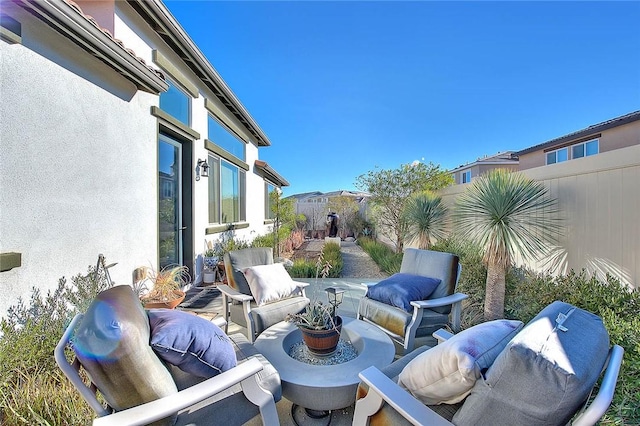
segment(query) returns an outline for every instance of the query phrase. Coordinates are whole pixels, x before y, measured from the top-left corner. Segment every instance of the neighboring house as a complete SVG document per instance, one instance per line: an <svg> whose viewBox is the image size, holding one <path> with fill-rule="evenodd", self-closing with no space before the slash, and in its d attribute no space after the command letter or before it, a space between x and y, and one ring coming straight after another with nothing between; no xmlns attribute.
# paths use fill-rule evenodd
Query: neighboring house
<svg viewBox="0 0 640 426"><path fill-rule="evenodd" d="M492 156L486 156L482 158L479 158L474 162L462 165L450 171L454 180L455 184L463 184L470 183L475 178L491 170L498 169L518 170L518 156L512 151L505 151Z"/></svg>
<svg viewBox="0 0 640 426"><path fill-rule="evenodd" d="M0 3L1 101L0 105L0 285L6 296L0 304L0 317L21 296L27 299L33 286L46 290L56 286L59 278L86 272L88 265L95 265L99 252L105 255L108 263L117 262L109 271L116 284L130 284L132 271L140 265L160 267L170 264L185 264L195 278L199 271L197 259L205 247L205 240L215 240L225 230L233 229L238 238L248 239L269 232L268 192L289 183L259 158L259 148L270 145L269 139L160 0L99 1L17 0Z"/></svg>
<svg viewBox="0 0 640 426"><path fill-rule="evenodd" d="M558 245L552 248L553 255L526 265L538 271L564 274L573 269L577 271L584 269L603 280L608 272L630 287L640 287L640 222L637 215L640 210L640 110L586 128L515 153L519 158L521 172L530 178L541 182L557 200L563 227L557 235ZM466 186L454 185L442 190L443 200L451 206L459 194L466 190Z"/></svg>
<svg viewBox="0 0 640 426"><path fill-rule="evenodd" d="M573 160L640 144L640 111L637 111L590 126L586 128L520 151L516 153L520 159L520 170L524 170L547 165Z"/></svg>
<svg viewBox="0 0 640 426"><path fill-rule="evenodd" d="M329 202L333 199L340 197L347 197L352 199L358 204L359 208L358 213L366 220L368 216L367 203L370 194L363 192L358 192L342 190L324 193L317 191L292 195L286 198L294 199L294 207L296 214L303 214L306 218L306 224L307 236L313 238L324 238L326 229L326 222L329 212ZM343 226L346 218L340 217ZM351 234L350 230L345 230L344 234ZM353 235L341 235L344 237ZM340 215L341 212L335 212Z"/></svg>

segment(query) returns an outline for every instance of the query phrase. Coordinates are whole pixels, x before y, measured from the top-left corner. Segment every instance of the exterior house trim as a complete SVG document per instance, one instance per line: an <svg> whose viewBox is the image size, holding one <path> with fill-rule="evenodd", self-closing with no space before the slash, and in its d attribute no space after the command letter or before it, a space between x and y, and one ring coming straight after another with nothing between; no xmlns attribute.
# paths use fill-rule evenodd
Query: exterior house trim
<svg viewBox="0 0 640 426"><path fill-rule="evenodd" d="M156 106L151 106L151 114L161 120L161 124L168 128L170 130L187 139L191 139L196 140L200 139L200 133L179 121Z"/></svg>
<svg viewBox="0 0 640 426"><path fill-rule="evenodd" d="M10 270L14 268L17 268L21 266L21 257L22 257L21 253L11 252L7 252L3 253L0 253L0 272L5 272Z"/></svg>
<svg viewBox="0 0 640 426"><path fill-rule="evenodd" d="M562 144L550 146L542 150L544 153L560 149L592 140L601 138L603 133L596 133L588 136L577 139L573 139Z"/></svg>
<svg viewBox="0 0 640 426"><path fill-rule="evenodd" d="M577 141L580 138L587 138L592 139L598 137L593 135L612 128L621 126L635 121L640 120L640 111L636 111L631 113L612 119L590 126L586 128L560 137L517 152L518 156L541 150L546 151L551 150L551 148L561 148L567 145L580 142L588 139Z"/></svg>
<svg viewBox="0 0 640 426"><path fill-rule="evenodd" d="M254 165L257 173L261 175L266 179L271 181L278 186L290 186L289 182L277 173L267 162L260 160L255 160Z"/></svg>
<svg viewBox="0 0 640 426"><path fill-rule="evenodd" d="M209 140L205 138L204 143L204 148L223 158L227 161L248 172L250 168L248 164L240 160Z"/></svg>
<svg viewBox="0 0 640 426"><path fill-rule="evenodd" d="M0 22L0 39L12 44L22 44L21 30L21 26L20 22L16 21L12 18L6 15L2 15L2 19Z"/></svg>
<svg viewBox="0 0 640 426"><path fill-rule="evenodd" d="M194 43L175 20L171 14L160 1L136 0L128 0L128 2L141 17L148 23L173 51L177 53L184 62L194 73L232 113L246 128L255 139L254 143L259 146L268 146L272 145L264 132L250 115L232 91Z"/></svg>
<svg viewBox="0 0 640 426"><path fill-rule="evenodd" d="M152 69L145 64L130 51L126 49L104 30L88 19L77 9L61 0L45 0L34 2L25 0L21 0L21 5L40 19L88 52L108 65L134 84L138 89L155 94L166 91L168 86L160 72Z"/></svg>
<svg viewBox="0 0 640 426"><path fill-rule="evenodd" d="M160 67L175 80L194 98L199 98L199 93L198 88L193 84L178 70L176 66L159 51L154 49L152 52L152 61Z"/></svg>
<svg viewBox="0 0 640 426"><path fill-rule="evenodd" d="M231 230L235 230L247 228L251 225L246 222L236 222L238 223L227 224L223 224L212 226L207 227L204 234L209 235L219 233Z"/></svg>

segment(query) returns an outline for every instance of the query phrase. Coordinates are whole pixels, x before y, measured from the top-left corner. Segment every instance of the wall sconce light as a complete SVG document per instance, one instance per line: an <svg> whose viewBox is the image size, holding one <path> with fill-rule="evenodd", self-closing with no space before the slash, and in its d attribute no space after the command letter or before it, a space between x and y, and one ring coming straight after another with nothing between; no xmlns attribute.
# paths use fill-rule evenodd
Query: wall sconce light
<svg viewBox="0 0 640 426"><path fill-rule="evenodd" d="M195 169L196 175L194 180L199 181L201 176L202 177L208 177L209 175L209 170L210 166L208 164L206 160L204 160L198 159L196 168Z"/></svg>

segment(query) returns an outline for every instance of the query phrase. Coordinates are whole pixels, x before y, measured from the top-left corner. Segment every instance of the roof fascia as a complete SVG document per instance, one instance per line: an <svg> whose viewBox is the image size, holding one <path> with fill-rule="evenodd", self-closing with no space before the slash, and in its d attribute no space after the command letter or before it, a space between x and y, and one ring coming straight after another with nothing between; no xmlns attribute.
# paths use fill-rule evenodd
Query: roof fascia
<svg viewBox="0 0 640 426"><path fill-rule="evenodd" d="M261 172L264 177L270 180L274 183L279 186L290 186L289 182L277 173L267 162L260 160L255 160L254 164L257 169Z"/></svg>
<svg viewBox="0 0 640 426"><path fill-rule="evenodd" d="M551 147L558 146L578 139L582 139L591 135L595 136L603 131L607 130L627 124L640 120L640 111L635 112L590 126L586 128L534 146L520 151L516 152L518 156L541 150L546 150Z"/></svg>
<svg viewBox="0 0 640 426"><path fill-rule="evenodd" d="M168 90L168 84L157 74L141 62L113 39L91 23L68 4L61 0L41 0L36 2L27 0L20 0L21 6L28 10L55 29L105 63L136 85L141 90L156 94Z"/></svg>
<svg viewBox="0 0 640 426"><path fill-rule="evenodd" d="M183 29L163 3L158 0L128 0L132 7L150 24L152 29L167 43L218 98L250 132L257 142L257 146L270 146L271 144L267 136L252 117L222 78Z"/></svg>

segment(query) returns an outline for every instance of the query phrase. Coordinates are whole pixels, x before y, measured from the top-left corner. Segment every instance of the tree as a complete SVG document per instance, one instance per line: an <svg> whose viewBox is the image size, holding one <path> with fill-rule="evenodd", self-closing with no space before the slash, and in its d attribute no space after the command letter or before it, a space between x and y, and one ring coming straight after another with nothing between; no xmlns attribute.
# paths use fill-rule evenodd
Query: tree
<svg viewBox="0 0 640 426"><path fill-rule="evenodd" d="M353 197L345 196L331 197L328 202L328 211L337 213L339 217L338 227L340 231L339 235L345 236L348 225L353 223L355 217L358 213L360 207Z"/></svg>
<svg viewBox="0 0 640 426"><path fill-rule="evenodd" d="M406 203L403 213L403 220L406 225L406 237L408 241L416 242L419 249L430 249L432 239L441 239L445 237L445 231L447 208L443 203L441 197L430 191L424 191L412 195Z"/></svg>
<svg viewBox="0 0 640 426"><path fill-rule="evenodd" d="M486 291L484 311L485 321L504 317L505 279L507 268L512 265L514 259L538 259L548 254L555 240L554 236L560 228L560 222L557 216L557 200L550 197L544 185L526 177L520 173L497 169L477 178L468 190L458 197L453 214L457 232L483 249L483 259L487 266Z"/></svg>
<svg viewBox="0 0 640 426"><path fill-rule="evenodd" d="M401 165L399 169L370 171L357 177L355 186L371 194L370 202L374 208L375 218L378 231L395 242L396 252L402 252L404 243L404 237L406 233L406 224L402 219L402 213L408 199L412 194L426 190L435 191L447 186L454 181L450 174L432 163L426 164L417 161L417 163Z"/></svg>

